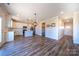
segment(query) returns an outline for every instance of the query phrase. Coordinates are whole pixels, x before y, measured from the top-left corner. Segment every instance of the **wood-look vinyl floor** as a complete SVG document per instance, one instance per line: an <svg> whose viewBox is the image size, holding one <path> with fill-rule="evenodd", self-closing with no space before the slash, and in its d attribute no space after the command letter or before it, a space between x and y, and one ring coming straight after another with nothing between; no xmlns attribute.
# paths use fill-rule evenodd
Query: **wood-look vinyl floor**
<svg viewBox="0 0 79 59"><path fill-rule="evenodd" d="M79 50L78 52L79 46L79 45L76 45L72 43L72 37L68 36L64 36L63 38L57 41L57 40L46 38L39 36L32 37L28 37L16 36L14 41L13 42L9 42L5 44L4 44L2 48L0 48L0 56L75 56L79 55Z"/></svg>

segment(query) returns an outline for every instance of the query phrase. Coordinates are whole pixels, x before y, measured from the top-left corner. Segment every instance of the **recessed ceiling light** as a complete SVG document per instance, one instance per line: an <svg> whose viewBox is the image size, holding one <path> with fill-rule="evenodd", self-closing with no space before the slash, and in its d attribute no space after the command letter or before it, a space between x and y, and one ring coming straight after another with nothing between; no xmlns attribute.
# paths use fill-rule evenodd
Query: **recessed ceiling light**
<svg viewBox="0 0 79 59"><path fill-rule="evenodd" d="M62 12L61 10L60 14L64 14L63 10Z"/></svg>

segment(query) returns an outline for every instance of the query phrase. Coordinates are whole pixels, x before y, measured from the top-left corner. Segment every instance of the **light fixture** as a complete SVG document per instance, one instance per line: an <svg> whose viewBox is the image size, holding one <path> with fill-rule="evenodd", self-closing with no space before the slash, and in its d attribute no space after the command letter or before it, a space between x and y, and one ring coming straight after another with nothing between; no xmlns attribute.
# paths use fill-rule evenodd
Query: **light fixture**
<svg viewBox="0 0 79 59"><path fill-rule="evenodd" d="M37 26L37 13L35 11L34 16L35 17L34 20L33 25L36 26Z"/></svg>
<svg viewBox="0 0 79 59"><path fill-rule="evenodd" d="M61 10L60 14L64 14L63 10L62 12Z"/></svg>

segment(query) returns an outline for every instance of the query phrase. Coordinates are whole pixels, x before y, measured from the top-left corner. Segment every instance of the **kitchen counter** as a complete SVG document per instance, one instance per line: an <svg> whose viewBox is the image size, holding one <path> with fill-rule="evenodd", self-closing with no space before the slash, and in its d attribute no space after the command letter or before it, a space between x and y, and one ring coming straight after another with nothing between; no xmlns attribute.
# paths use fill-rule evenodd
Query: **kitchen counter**
<svg viewBox="0 0 79 59"><path fill-rule="evenodd" d="M14 41L14 31L8 31L7 34L7 42L12 41Z"/></svg>
<svg viewBox="0 0 79 59"><path fill-rule="evenodd" d="M28 30L30 31L25 31L25 37L33 36L33 31L32 31Z"/></svg>

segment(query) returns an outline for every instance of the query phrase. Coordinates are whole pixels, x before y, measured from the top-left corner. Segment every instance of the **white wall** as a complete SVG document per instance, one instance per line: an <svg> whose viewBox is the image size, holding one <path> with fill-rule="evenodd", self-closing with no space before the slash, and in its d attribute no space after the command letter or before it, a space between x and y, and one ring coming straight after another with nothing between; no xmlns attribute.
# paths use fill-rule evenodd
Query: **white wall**
<svg viewBox="0 0 79 59"><path fill-rule="evenodd" d="M72 36L73 34L73 28L65 28L64 31L64 35L67 35Z"/></svg>
<svg viewBox="0 0 79 59"><path fill-rule="evenodd" d="M0 48L7 40L7 31L8 33L7 21L8 20L10 15L9 15L7 11L3 5L4 4L0 4L0 16L2 19L2 31L1 35L2 33L2 38L0 44Z"/></svg>
<svg viewBox="0 0 79 59"><path fill-rule="evenodd" d="M47 29L46 27L45 36L49 38L58 40L58 28L56 27L48 27Z"/></svg>
<svg viewBox="0 0 79 59"><path fill-rule="evenodd" d="M64 35L64 29L59 28L58 33L58 39L61 39Z"/></svg>
<svg viewBox="0 0 79 59"><path fill-rule="evenodd" d="M36 34L38 35L42 35L42 29L41 26L42 28L42 23L45 22L46 23L45 28L45 37L47 37L53 39L58 39L58 21L57 17L53 18L49 18L51 19L45 21L41 21L37 27L36 28ZM55 23L55 27L47 27L47 25L52 24L50 23Z"/></svg>
<svg viewBox="0 0 79 59"><path fill-rule="evenodd" d="M57 39L55 40L61 39L64 35L64 27L63 29L64 25L64 23L61 18L60 20L59 17L52 17L54 18L50 18L49 20L44 21L46 24L45 32L45 36L52 39ZM43 23L39 23L39 24L36 29L36 33L37 35L41 35L42 33L41 28L41 24ZM48 24L52 24L50 23L55 23L55 27L47 27Z"/></svg>
<svg viewBox="0 0 79 59"><path fill-rule="evenodd" d="M58 39L61 39L64 35L64 23L62 18L60 17L59 16L58 23Z"/></svg>
<svg viewBox="0 0 79 59"><path fill-rule="evenodd" d="M55 27L46 27L46 29L45 33L46 37L53 39L59 40L58 39L58 17L56 17L49 19L46 23L48 24L55 23Z"/></svg>
<svg viewBox="0 0 79 59"><path fill-rule="evenodd" d="M67 35L72 36L72 32L70 31L73 31L69 29L65 29L64 35Z"/></svg>

